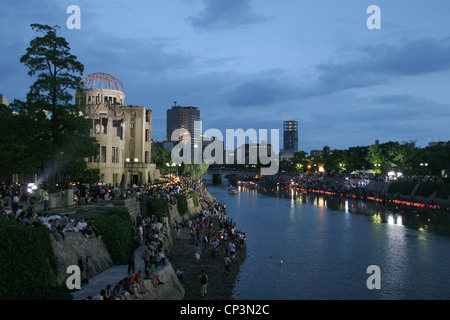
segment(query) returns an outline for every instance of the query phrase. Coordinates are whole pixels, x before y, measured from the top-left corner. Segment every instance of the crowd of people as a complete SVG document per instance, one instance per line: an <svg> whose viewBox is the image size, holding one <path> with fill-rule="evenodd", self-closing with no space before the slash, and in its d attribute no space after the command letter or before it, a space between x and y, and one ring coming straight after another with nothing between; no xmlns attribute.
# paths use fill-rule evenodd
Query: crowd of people
<svg viewBox="0 0 450 320"><path fill-rule="evenodd" d="M203 242L203 249L197 253L197 260L203 254L208 253L215 258L219 256L219 249L223 249L224 255L225 272L230 272L230 265L235 259L236 246L246 247L246 234L238 230L235 222L227 217L226 205L216 201L209 201L202 196L203 185L201 180L185 177L171 176L166 182L149 185L131 186L125 190L107 185L81 185L73 186L76 201L78 205L83 205L119 199L135 198L137 202L157 197L167 199L170 206L176 205L175 195L182 193L191 198L191 191L198 191L198 200L206 204L205 209L193 217L184 218L180 221L174 221L170 226L167 215L158 220L155 216L142 218L138 216L134 223L135 232L141 245L146 246L140 259L144 260L144 268L136 272L134 252L130 252L128 259L128 275L117 282L115 286L108 285L95 297L87 297L91 299L111 300L116 299L138 299L138 294L148 292L145 280L149 279L151 285L155 288L163 284L157 271L158 267L169 262L172 258L165 245L166 239L172 231L176 239L180 239L180 229L188 228L190 236L189 240L192 244L196 238L198 242ZM80 232L88 238L101 236L94 224L94 219L81 218L77 222L67 214L60 216L50 213L48 207L44 205L45 212L36 212L36 204L48 200L43 192L37 192L30 194L23 192L18 188L3 188L0 200L0 213L7 219L14 220L25 226L46 228L58 240L64 240L67 232ZM176 271L177 276L182 280L184 271L181 267Z"/></svg>
<svg viewBox="0 0 450 320"><path fill-rule="evenodd" d="M181 219L180 228L186 228L189 234L188 242L193 245L194 261L200 265L204 254L211 255L212 259L220 259L222 256L226 275L230 273L230 266L237 260L236 253L236 246L246 248L247 241L245 233L237 229L237 223L227 216L226 205L214 200L210 201L204 198L203 202L206 204L206 208L197 215L189 219ZM204 269L202 273L199 277L200 292L201 298L205 298L207 294L209 281Z"/></svg>
<svg viewBox="0 0 450 320"><path fill-rule="evenodd" d="M94 218L89 219L85 218L81 218L78 222L70 218L69 213L62 216L56 215L50 215L49 213L37 212L35 209L34 200L30 199L25 210L24 205L15 205L14 197L10 202L4 199L0 199L0 214L6 219L15 221L21 225L26 227L43 228L49 231L57 241L61 240L65 240L67 232L79 232L88 238L95 237L100 237L99 231L94 224Z"/></svg>
<svg viewBox="0 0 450 320"><path fill-rule="evenodd" d="M224 272L229 273L231 264L236 260L236 246L246 248L246 235L238 229L235 221L227 216L226 205L216 201L212 201L200 196L199 200L204 203L204 209L198 214L183 218L179 221L175 220L171 223L165 215L161 220L154 217L136 218L135 229L140 241L144 248L140 257L144 262L144 269L135 273L136 257L132 251L128 256L128 276L120 280L113 288L109 285L109 292L105 287L94 299L102 300L113 299L127 300L132 299L139 299L138 293L144 293L150 291L149 284L156 289L163 283L156 269L172 260L172 256L165 247L166 237L172 236L176 239L181 239L180 234L181 229L185 228L189 234L189 241L193 246L194 250L193 261L200 260L203 254L210 254L214 259L219 257L219 250L222 250L224 258ZM157 186L135 190L136 197L165 197L169 203L175 194L192 190L200 191L202 185L200 181L188 178ZM206 277L199 277L202 296L206 295L208 284L201 281ZM176 276L182 281L184 275L183 266L176 269ZM149 279L149 282L141 281ZM198 245L203 242L203 246Z"/></svg>
<svg viewBox="0 0 450 320"><path fill-rule="evenodd" d="M106 184L82 185L74 186L75 195L80 205L118 199L136 198L137 201L144 201L154 197L165 197L172 206L175 202L174 195L180 193L185 193L189 196L188 191L192 190L199 191L202 186L201 180L187 177L180 178L180 177L172 175L168 175L166 180L159 183L154 183L135 185L123 189L119 187Z"/></svg>
<svg viewBox="0 0 450 320"><path fill-rule="evenodd" d="M355 198L364 199L373 198L383 200L395 200L391 194L372 188L367 188L368 184L373 181L386 181L387 176L363 174L355 175L346 175L340 174L334 175L330 175L314 173L305 173L301 175L283 174L264 177L258 181L258 186L266 189L270 189L281 186L287 187L288 186L300 189L319 191L349 198ZM425 177L413 176L399 176L395 181L420 182L425 182L446 183L442 177L429 176ZM435 206L434 200L431 200L427 205ZM413 201L412 197L410 200Z"/></svg>
<svg viewBox="0 0 450 320"><path fill-rule="evenodd" d="M26 188L16 185L6 186L4 183L0 189L0 213L5 219L14 220L24 226L40 227L48 229L54 236L56 240L65 239L65 232L79 231L87 237L99 236L98 230L93 224L93 218L89 221L85 218L75 221L67 216L61 217L55 214L51 215L48 206L48 188L41 188L33 192L29 192ZM169 177L174 179L171 183L151 184L138 186L134 185L124 190L110 185L99 184L89 185L80 185L70 186L74 189L75 199L78 205L83 205L107 201L115 199L134 198L138 201L144 201L150 198L157 197L165 197L171 206L177 204L173 195L184 192L189 199L190 195L189 190L199 191L202 185L200 180L188 178L179 179L176 177ZM36 210L36 204L43 203L42 210ZM64 192L63 186L59 186L58 192Z"/></svg>

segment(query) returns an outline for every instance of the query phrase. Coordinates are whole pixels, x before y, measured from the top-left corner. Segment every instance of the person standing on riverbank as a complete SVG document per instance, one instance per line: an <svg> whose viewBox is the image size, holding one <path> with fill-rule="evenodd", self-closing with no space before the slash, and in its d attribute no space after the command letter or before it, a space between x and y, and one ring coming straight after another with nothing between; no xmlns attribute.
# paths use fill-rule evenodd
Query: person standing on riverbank
<svg viewBox="0 0 450 320"><path fill-rule="evenodd" d="M128 266L128 274L130 277L130 275L135 273L135 255L133 251L132 251L128 254L127 258Z"/></svg>
<svg viewBox="0 0 450 320"><path fill-rule="evenodd" d="M230 273L230 266L231 260L229 256L230 255L226 255L224 259L225 267L225 273L228 274Z"/></svg>
<svg viewBox="0 0 450 320"><path fill-rule="evenodd" d="M199 280L201 288L201 297L204 298L206 297L207 293L208 281L208 277L205 270L202 270L202 274L199 276Z"/></svg>
<svg viewBox="0 0 450 320"><path fill-rule="evenodd" d="M83 258L81 255L78 260L78 266L80 269L80 276L82 283L88 283L88 276L86 270L88 263L87 257L85 262L84 260L83 262Z"/></svg>
<svg viewBox="0 0 450 320"><path fill-rule="evenodd" d="M47 189L44 189L44 191L42 195L44 207L44 212L48 211L49 209L48 205L49 201L49 194Z"/></svg>
<svg viewBox="0 0 450 320"><path fill-rule="evenodd" d="M195 258L198 263L200 260L201 249L200 248L198 244L196 244L195 251Z"/></svg>

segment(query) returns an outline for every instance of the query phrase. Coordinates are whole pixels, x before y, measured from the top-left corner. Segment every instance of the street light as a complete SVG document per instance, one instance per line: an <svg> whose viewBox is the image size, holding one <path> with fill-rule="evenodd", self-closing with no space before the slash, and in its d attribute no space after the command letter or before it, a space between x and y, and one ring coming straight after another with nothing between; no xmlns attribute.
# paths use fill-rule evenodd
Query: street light
<svg viewBox="0 0 450 320"><path fill-rule="evenodd" d="M166 163L166 166L169 167L176 167L177 165L176 163L171 163L173 164ZM177 169L177 176L178 174L178 167L179 167L182 165L180 164L179 163Z"/></svg>
<svg viewBox="0 0 450 320"><path fill-rule="evenodd" d="M134 175L134 164L131 165L131 170L129 170L130 174L130 186L131 186ZM133 162L137 164L139 161L139 159L134 157ZM128 164L129 162L130 164L131 160L130 158L126 158L125 160Z"/></svg>

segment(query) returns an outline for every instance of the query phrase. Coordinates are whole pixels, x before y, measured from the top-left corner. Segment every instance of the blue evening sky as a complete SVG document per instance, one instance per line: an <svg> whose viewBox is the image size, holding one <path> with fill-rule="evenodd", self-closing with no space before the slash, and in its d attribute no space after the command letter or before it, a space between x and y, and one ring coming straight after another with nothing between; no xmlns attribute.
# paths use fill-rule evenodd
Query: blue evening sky
<svg viewBox="0 0 450 320"><path fill-rule="evenodd" d="M76 0L1 0L0 39L0 91L10 102L16 98L24 99L33 80L28 76L26 67L19 62L34 34L29 25L35 23L61 26L60 34L68 40L72 51L85 66L84 75L96 72L106 72L118 78L124 86L127 104L141 105L153 109L152 138L158 141L165 140L166 124L166 111L176 99L180 105L200 108L203 129L216 128L225 133L225 129L280 129L280 146L282 146L282 121L292 119L299 121L299 149L309 153L311 149L322 149L326 144L332 149L345 149L349 147L391 141L416 141L419 146L426 146L429 141L450 141L450 18L450 0L421 1L387 0L167 0L94 1ZM69 30L65 24L70 15L65 10L73 3L81 8L81 30ZM371 14L365 12L370 5L378 5L381 10L381 29L369 30L365 24Z"/></svg>

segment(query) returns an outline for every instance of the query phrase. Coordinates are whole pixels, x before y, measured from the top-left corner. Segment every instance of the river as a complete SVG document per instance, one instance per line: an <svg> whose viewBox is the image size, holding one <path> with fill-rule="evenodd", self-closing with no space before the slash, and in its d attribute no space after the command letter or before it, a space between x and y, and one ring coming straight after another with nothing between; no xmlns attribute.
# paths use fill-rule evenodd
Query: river
<svg viewBox="0 0 450 320"><path fill-rule="evenodd" d="M293 190L276 190L271 194L265 194L240 186L237 195L228 194L226 185L208 185L208 189L213 196L226 205L228 217L236 221L238 229L245 232L247 240L247 257L241 268L233 296L235 300L320 300L324 299L367 300L419 300L450 299L450 254L450 238L447 227L435 222L437 215L428 215L425 211L408 209L404 210L365 201L348 200L329 196L305 195ZM380 288L368 289L368 282L380 284ZM368 270L369 266L378 266L379 272Z"/></svg>

